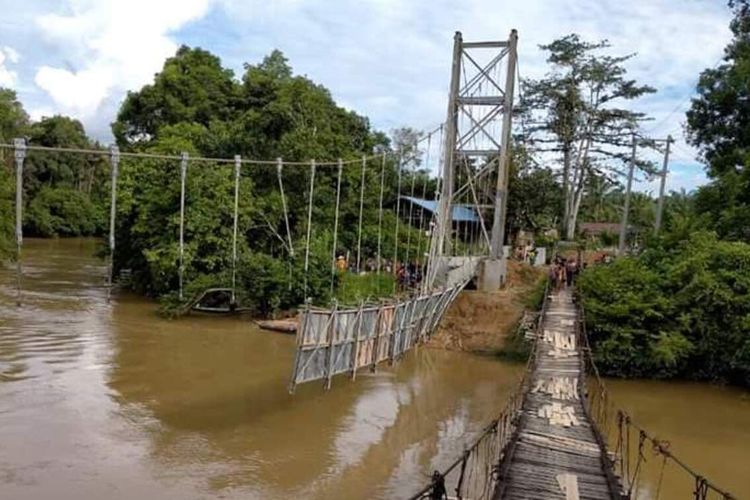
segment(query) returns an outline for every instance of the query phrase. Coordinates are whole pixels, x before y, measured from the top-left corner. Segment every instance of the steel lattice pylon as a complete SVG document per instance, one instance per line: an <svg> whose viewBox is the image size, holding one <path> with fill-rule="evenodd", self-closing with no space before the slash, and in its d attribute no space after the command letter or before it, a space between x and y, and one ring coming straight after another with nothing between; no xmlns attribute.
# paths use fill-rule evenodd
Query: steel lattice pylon
<svg viewBox="0 0 750 500"><path fill-rule="evenodd" d="M435 286L446 268L446 257L452 256L451 235L453 230L452 205L463 198L476 207L487 243L489 258L496 260L504 259L503 250L508 175L510 156L511 119L517 60L517 31L512 30L507 41L464 42L460 32L456 32L454 39L453 61L442 158L442 186L430 251L430 263L427 275L428 287ZM491 236L487 234L482 213L486 209L491 212L493 217ZM482 194L481 186L487 187L494 179L494 186L486 193ZM463 181L457 182L458 172L463 173Z"/></svg>

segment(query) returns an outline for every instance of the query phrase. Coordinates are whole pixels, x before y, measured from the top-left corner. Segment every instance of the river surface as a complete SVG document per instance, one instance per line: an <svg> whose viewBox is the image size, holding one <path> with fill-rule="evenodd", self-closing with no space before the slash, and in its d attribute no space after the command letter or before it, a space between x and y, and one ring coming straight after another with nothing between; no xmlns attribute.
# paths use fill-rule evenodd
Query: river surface
<svg viewBox="0 0 750 500"><path fill-rule="evenodd" d="M404 498L428 480L431 470L452 461L503 405L521 373L521 366L477 356L419 348L395 366L360 374L355 382L336 376L331 392L314 382L299 387L293 396L286 393L295 346L293 336L259 331L247 319L196 316L172 321L158 317L154 303L132 295L117 294L107 303L103 262L93 256L97 244L92 240L26 240L24 251L23 308L15 307L15 280L12 268L0 271L0 499L161 499ZM750 498L750 396L743 391L698 384L611 381L614 397L690 463L741 498ZM666 474L663 492L677 494L680 482Z"/></svg>

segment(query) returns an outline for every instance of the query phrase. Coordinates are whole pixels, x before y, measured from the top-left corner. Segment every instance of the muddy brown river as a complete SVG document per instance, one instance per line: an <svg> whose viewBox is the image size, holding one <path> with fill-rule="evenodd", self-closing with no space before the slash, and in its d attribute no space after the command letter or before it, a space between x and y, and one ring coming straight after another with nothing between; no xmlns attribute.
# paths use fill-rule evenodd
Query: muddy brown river
<svg viewBox="0 0 750 500"><path fill-rule="evenodd" d="M292 396L286 392L293 355L293 336L257 330L247 319L196 316L171 321L160 318L152 301L119 293L107 304L103 262L94 257L94 240L67 240L26 240L24 251L24 306L16 308L14 273L8 267L0 272L0 499L167 499L404 498L428 480L431 470L452 461L502 406L521 372L520 366L485 357L420 348L396 365L358 376L355 382L337 376L329 393L318 383L305 384ZM616 399L693 466L741 498L750 498L750 395L740 390L700 384L610 381ZM662 498L681 498L679 480L666 473Z"/></svg>

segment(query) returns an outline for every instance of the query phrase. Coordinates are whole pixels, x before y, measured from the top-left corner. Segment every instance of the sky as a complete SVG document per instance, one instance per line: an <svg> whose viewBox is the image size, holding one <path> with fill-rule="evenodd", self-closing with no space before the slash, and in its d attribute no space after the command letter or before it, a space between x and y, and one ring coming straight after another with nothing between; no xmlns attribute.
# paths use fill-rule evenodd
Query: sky
<svg viewBox="0 0 750 500"><path fill-rule="evenodd" d="M627 65L630 77L659 89L658 93L640 100L636 107L655 118L642 129L652 137L675 136L668 188L690 190L706 181L701 164L695 161L695 151L685 143L682 132L685 116L700 71L717 64L731 35L728 28L731 14L723 0L465 0L460 2L441 0L263 0L38 0L34 1L0 0L0 86L14 88L33 119L60 113L81 119L90 135L106 143L112 139L109 127L126 93L147 84L182 43L209 49L240 77L244 62L256 63L275 48L283 50L294 70L329 88L338 103L370 118L374 128L386 131L405 125L427 130L445 119L453 33L460 29L465 41L506 39L512 27L519 31L519 65L522 78L539 78L548 71L544 53L537 46L574 31L590 41L609 39L613 54L638 53ZM656 181L639 181L639 190L656 191ZM657 159L658 153L642 152Z"/></svg>

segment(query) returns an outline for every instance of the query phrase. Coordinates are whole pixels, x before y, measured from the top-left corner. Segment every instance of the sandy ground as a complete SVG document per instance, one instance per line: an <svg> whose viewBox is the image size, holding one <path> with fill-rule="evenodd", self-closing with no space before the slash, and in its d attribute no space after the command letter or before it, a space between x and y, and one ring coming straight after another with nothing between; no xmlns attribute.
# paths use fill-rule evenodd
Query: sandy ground
<svg viewBox="0 0 750 500"><path fill-rule="evenodd" d="M545 268L534 268L514 262L509 262L509 281L504 289L491 293L472 290L466 290L462 292L446 313L436 333L429 342L430 346L447 349L475 352L496 352L504 347L506 338L514 332L524 313L527 300L534 289L535 283L545 275Z"/></svg>

